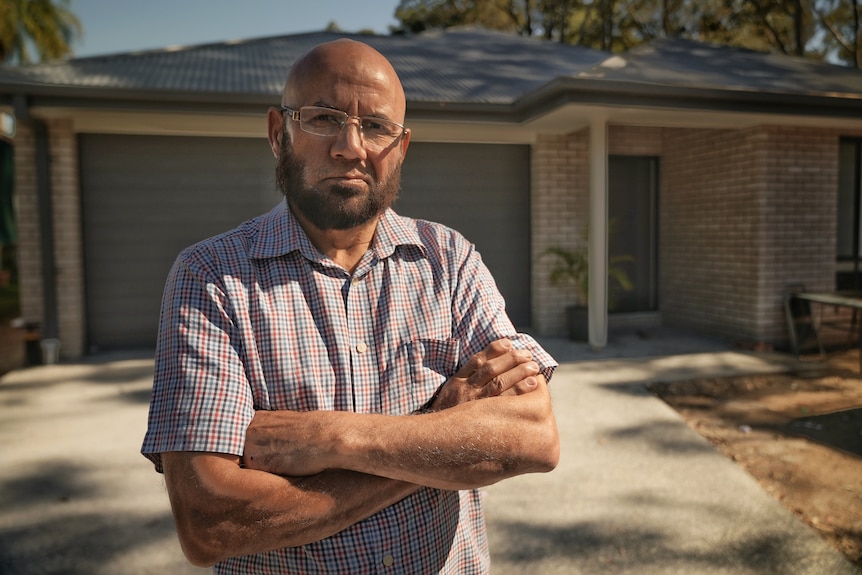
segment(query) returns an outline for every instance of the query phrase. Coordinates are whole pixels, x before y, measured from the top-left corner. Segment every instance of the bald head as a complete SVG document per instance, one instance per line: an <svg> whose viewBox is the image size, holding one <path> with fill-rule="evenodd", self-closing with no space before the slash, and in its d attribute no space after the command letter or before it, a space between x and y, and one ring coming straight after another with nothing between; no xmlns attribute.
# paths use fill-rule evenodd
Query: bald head
<svg viewBox="0 0 862 575"><path fill-rule="evenodd" d="M308 105L326 105L343 109L346 100L350 99L361 107L375 100L374 106L378 106L382 100L387 102L388 110L363 110L355 111L345 110L352 114L385 113L388 118L399 123L403 122L406 106L404 91L396 71L385 57L369 45L349 39L341 39L318 45L295 62L287 76L281 104L293 107Z"/></svg>

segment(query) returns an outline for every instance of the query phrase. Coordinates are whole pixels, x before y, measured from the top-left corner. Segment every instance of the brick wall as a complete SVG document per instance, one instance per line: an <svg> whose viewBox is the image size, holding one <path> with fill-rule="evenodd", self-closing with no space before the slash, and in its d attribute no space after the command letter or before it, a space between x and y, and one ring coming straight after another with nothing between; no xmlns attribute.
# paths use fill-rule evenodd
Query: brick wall
<svg viewBox="0 0 862 575"><path fill-rule="evenodd" d="M571 291L550 284L548 277L554 258L544 255L548 247L561 247L570 249L583 245L586 224L588 217L587 211L589 174L588 169L588 131L584 130L574 134L561 136L544 135L538 138L532 149L531 162L532 193L531 198L533 271L532 276L532 291L533 328L542 335L563 335L567 332L563 309L575 301Z"/></svg>
<svg viewBox="0 0 862 575"><path fill-rule="evenodd" d="M59 336L61 341L61 356L76 357L83 355L85 350L84 337L85 330L84 275L80 188L79 184L77 139L70 120L52 120L48 122L51 163L51 176L55 234L55 253Z"/></svg>
<svg viewBox="0 0 862 575"><path fill-rule="evenodd" d="M608 129L608 141L609 155L660 156L662 152L662 136L663 132L662 128L612 125Z"/></svg>
<svg viewBox="0 0 862 575"><path fill-rule="evenodd" d="M666 130L662 160L660 261L661 309L665 322L683 325L732 340L784 344L787 334L782 308L783 292L789 284L799 282L811 289L832 289L834 283L839 133L825 130L763 126L744 130Z"/></svg>
<svg viewBox="0 0 862 575"><path fill-rule="evenodd" d="M32 130L24 122L19 122L14 141L14 162L16 222L18 231L17 255L18 259L21 315L25 321L41 323L43 312L43 297L41 275L41 251L35 158L35 143Z"/></svg>
<svg viewBox="0 0 862 575"><path fill-rule="evenodd" d="M80 357L84 351L84 289L82 244L76 138L69 120L52 120L47 122L49 145L51 187L55 228L54 247L57 288L58 328L61 357ZM42 249L39 222L39 207L36 175L35 144L32 128L22 121L14 140L15 154L15 177L16 215L19 232L18 251L22 317L29 322L43 323Z"/></svg>
<svg viewBox="0 0 862 575"><path fill-rule="evenodd" d="M685 325L720 337L754 337L752 312L757 300L760 253L758 246L759 232L760 190L764 182L764 139L758 130L673 130L665 130L663 157L661 161L660 206L660 307L664 322Z"/></svg>
<svg viewBox="0 0 862 575"><path fill-rule="evenodd" d="M660 157L659 226L659 309L664 323L681 326L734 341L785 344L787 335L782 305L784 290L791 283L803 283L810 289L833 289L834 281L839 137L854 135L833 130L763 126L735 130L679 129L627 126L609 126L609 153ZM535 261L533 279L533 327L544 336L565 334L563 309L573 298L547 282L550 259L538 257L550 246L574 247L581 243L588 210L588 132L582 131L569 136L540 136L533 149L533 250Z"/></svg>

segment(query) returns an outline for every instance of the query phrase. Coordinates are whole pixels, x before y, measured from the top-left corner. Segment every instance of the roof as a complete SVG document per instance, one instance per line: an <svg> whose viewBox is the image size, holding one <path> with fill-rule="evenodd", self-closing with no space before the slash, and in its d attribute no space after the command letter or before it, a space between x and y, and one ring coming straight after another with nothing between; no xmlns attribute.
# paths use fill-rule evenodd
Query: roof
<svg viewBox="0 0 862 575"><path fill-rule="evenodd" d="M768 111L775 102L787 110L818 115L827 109L841 115L862 116L862 71L816 61L676 39L659 40L618 55L586 48L476 28L457 28L414 35L378 36L320 32L74 59L19 67L0 67L0 103L12 101L10 95L26 95L32 104L99 106L111 101L135 101L138 105L187 106L206 104L259 106L277 103L289 65L313 46L337 38L350 37L370 44L391 60L404 85L410 113L447 114L488 112L523 117L566 101L603 102L613 105L674 107L685 101L701 107L728 108L739 105L753 111Z"/></svg>
<svg viewBox="0 0 862 575"><path fill-rule="evenodd" d="M544 84L551 78L570 75L604 60L609 54L582 47L558 44L488 30L464 28L411 36L372 36L322 32L93 57L11 68L0 69L0 84L31 92L81 89L154 93L209 93L279 98L288 68L299 57L317 44L343 37L355 38L373 46L390 60L401 78L408 100L414 102L437 102L510 104L527 92Z"/></svg>
<svg viewBox="0 0 862 575"><path fill-rule="evenodd" d="M625 54L611 57L600 64L577 74L580 78L600 79L684 87L795 94L862 96L862 72L856 69L826 63L811 59L701 43L680 39L661 39L637 47Z"/></svg>

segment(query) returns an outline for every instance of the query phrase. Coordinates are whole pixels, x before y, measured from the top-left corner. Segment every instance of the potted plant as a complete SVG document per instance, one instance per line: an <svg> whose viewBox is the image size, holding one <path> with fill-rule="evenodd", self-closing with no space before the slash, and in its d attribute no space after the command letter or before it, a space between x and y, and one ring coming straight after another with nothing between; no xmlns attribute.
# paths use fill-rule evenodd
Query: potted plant
<svg viewBox="0 0 862 575"><path fill-rule="evenodd" d="M555 257L555 262L550 271L549 278L552 285L565 287L572 290L575 304L566 307L566 315L569 334L570 339L578 341L588 341L588 314L587 309L589 298L589 255L587 245L585 241L580 247L572 250L560 247L552 247L547 249L543 255ZM624 268L620 264L634 261L629 254L619 256L610 256L608 264L608 276L611 287L629 291L634 287ZM613 308L612 301L609 300L609 309Z"/></svg>

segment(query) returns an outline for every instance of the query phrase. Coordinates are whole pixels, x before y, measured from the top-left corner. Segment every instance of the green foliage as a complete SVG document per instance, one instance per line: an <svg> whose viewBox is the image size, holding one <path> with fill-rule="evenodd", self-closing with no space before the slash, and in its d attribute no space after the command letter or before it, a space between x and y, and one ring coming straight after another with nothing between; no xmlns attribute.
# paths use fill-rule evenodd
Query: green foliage
<svg viewBox="0 0 862 575"><path fill-rule="evenodd" d="M68 8L69 0L0 0L0 63L8 62L25 64L33 61L31 50L35 49L40 60L56 59L72 54L71 44L73 39L83 33L80 22Z"/></svg>
<svg viewBox="0 0 862 575"><path fill-rule="evenodd" d="M542 255L555 257L554 264L550 271L549 278L552 285L573 289L576 305L587 306L589 298L589 255L586 243L582 247L572 250L559 247L548 248ZM630 291L634 288L633 284L625 270L620 264L634 261L631 255L623 255L619 256L610 256L608 264L608 277L611 282L611 291L615 288ZM609 301L609 308L614 307Z"/></svg>

